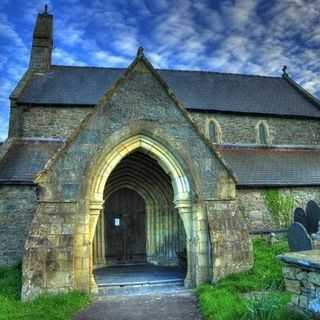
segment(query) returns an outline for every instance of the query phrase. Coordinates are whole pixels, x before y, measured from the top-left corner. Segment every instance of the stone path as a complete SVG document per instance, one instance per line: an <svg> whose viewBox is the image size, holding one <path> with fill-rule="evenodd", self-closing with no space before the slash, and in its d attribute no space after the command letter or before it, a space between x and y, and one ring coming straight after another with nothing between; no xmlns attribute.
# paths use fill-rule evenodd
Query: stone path
<svg viewBox="0 0 320 320"><path fill-rule="evenodd" d="M192 293L188 292L187 293L161 294L133 296L119 296L105 297L92 304L85 310L79 313L73 320L200 320L201 318L198 310L197 309L196 298Z"/></svg>

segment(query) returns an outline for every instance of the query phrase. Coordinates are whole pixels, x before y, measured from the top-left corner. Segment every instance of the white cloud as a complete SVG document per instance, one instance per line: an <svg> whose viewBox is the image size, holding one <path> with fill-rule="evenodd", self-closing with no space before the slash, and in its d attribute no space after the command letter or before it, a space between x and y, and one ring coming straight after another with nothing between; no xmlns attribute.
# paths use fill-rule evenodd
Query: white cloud
<svg viewBox="0 0 320 320"><path fill-rule="evenodd" d="M8 128L8 118L3 115L0 112L0 142L5 140L7 138Z"/></svg>
<svg viewBox="0 0 320 320"><path fill-rule="evenodd" d="M15 46L24 48L25 47L21 37L19 35L16 31L12 24L8 21L8 19L6 15L2 13L0 13L0 37L4 39L5 39L11 43L13 43Z"/></svg>
<svg viewBox="0 0 320 320"><path fill-rule="evenodd" d="M66 65L87 65L117 67L124 67L130 64L139 46L144 46L147 57L158 68L200 69L225 72L249 73L267 75L281 75L282 64L288 65L289 74L311 92L320 95L319 64L320 34L319 27L320 21L318 1L291 0L274 1L258 0L226 0L222 1L162 0L153 1L101 0L84 1L68 0L61 2L50 0L49 11L54 14L54 31L55 49L53 55L54 63ZM29 57L30 40L37 12L43 11L43 4L27 0L24 5L19 7L16 12L21 15L25 28L18 29L5 13L10 2L3 0L0 5L0 39L3 43L0 52L0 97L2 121L7 121L8 107L8 96L27 65Z"/></svg>
<svg viewBox="0 0 320 320"><path fill-rule="evenodd" d="M55 48L57 49L53 50L53 60L55 64L65 65L69 65L73 66L77 65L78 66L85 66L86 64L85 62L76 57L65 50L59 48Z"/></svg>
<svg viewBox="0 0 320 320"><path fill-rule="evenodd" d="M99 65L113 67L117 67L121 66L122 67L126 66L130 63L130 59L119 56L116 56L108 52L103 51L93 52L93 58L97 60Z"/></svg>

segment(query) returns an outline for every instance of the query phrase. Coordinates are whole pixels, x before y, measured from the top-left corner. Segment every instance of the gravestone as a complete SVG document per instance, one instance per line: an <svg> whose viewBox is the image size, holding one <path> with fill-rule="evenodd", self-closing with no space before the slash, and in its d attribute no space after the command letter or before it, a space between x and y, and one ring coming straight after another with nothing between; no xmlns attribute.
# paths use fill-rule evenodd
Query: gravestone
<svg viewBox="0 0 320 320"><path fill-rule="evenodd" d="M298 222L294 222L290 227L288 230L288 242L290 250L294 252L298 251L311 250L312 248L312 241L306 229L302 224Z"/></svg>
<svg viewBox="0 0 320 320"><path fill-rule="evenodd" d="M307 203L306 211L307 219L307 229L310 235L311 234L317 233L318 229L319 222L320 218L320 209L316 202L312 200Z"/></svg>
<svg viewBox="0 0 320 320"><path fill-rule="evenodd" d="M295 209L294 214L294 222L298 222L302 224L307 230L308 231L307 221L307 217L305 212L304 209L298 207L298 208Z"/></svg>

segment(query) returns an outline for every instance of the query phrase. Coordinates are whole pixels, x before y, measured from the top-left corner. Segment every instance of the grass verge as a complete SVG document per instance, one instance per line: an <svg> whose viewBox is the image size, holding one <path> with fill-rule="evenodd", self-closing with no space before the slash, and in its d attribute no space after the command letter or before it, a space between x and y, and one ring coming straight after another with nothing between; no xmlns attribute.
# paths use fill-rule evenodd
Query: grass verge
<svg viewBox="0 0 320 320"><path fill-rule="evenodd" d="M71 317L85 306L89 304L90 298L88 295L77 292L73 292L65 294L49 295L45 295L35 299L31 302L25 303L20 302L21 278L21 270L18 266L14 268L0 268L0 320L14 320L18 319L29 320L62 320L71 319Z"/></svg>
<svg viewBox="0 0 320 320"><path fill-rule="evenodd" d="M301 315L288 310L287 306L291 298L290 294L284 291L284 284L282 275L281 264L277 261L276 256L281 253L289 251L286 242L282 241L271 246L265 240L254 240L254 266L250 271L229 276L225 279L220 281L215 285L206 285L200 286L197 290L200 308L202 313L207 320L236 320L234 319L249 320L253 319L260 320L285 320L289 319L296 320L305 320L306 318ZM265 294L259 294L255 295L254 292L265 292ZM251 293L252 297L248 300L247 293Z"/></svg>

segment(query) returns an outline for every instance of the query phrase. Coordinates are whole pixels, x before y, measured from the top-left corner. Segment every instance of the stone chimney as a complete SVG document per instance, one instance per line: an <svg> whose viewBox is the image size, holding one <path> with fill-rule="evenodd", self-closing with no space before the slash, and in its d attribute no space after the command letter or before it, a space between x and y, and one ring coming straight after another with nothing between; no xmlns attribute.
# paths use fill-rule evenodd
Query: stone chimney
<svg viewBox="0 0 320 320"><path fill-rule="evenodd" d="M33 38L31 56L29 65L30 69L36 72L47 72L51 66L51 62L53 43L53 16L50 14L48 14L48 9L47 4L43 13L38 14L33 34Z"/></svg>

